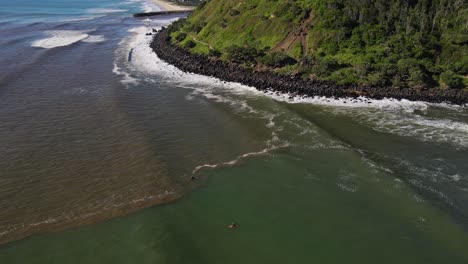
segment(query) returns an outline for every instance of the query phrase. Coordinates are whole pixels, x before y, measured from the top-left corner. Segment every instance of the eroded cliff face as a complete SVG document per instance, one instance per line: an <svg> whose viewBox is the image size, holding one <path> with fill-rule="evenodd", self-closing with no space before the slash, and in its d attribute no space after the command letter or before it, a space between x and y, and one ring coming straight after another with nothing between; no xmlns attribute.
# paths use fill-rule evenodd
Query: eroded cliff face
<svg viewBox="0 0 468 264"><path fill-rule="evenodd" d="M302 76L322 80L328 80L343 84L353 83L399 87L435 87L461 89L466 89L468 82L468 2L461 0L392 0L361 1L351 0L251 0L245 1L223 0L211 0L202 2L194 13L171 35L173 43L188 49L193 53L207 54L250 66L275 68L278 73L298 73Z"/></svg>

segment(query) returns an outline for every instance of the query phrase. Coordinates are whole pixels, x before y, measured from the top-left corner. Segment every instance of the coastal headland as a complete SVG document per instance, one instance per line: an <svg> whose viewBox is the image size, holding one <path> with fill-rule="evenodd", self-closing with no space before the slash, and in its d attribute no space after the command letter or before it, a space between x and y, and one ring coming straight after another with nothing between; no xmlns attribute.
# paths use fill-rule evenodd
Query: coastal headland
<svg viewBox="0 0 468 264"><path fill-rule="evenodd" d="M172 44L170 38L170 28L164 28L154 36L151 47L156 54L163 60L175 66L184 71L215 77L224 81L235 82L254 87L260 91L286 93L292 96L296 95L312 97L317 96L323 96L333 98L354 98L365 97L373 99L378 99L391 98L400 100L405 99L413 101L423 101L433 103L447 103L459 105L466 105L468 102L468 92L458 89L410 88L399 88L353 84L337 84L331 81L327 81L310 79L305 79L298 75L282 75L270 70L256 70L252 68L247 68L235 63L223 61L219 59L206 55L194 54L183 48Z"/></svg>

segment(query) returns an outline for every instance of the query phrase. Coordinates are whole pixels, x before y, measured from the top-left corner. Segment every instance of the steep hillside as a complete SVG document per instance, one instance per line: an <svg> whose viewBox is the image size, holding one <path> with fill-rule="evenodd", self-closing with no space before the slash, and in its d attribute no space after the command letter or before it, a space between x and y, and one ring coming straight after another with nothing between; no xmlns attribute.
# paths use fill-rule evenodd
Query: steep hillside
<svg viewBox="0 0 468 264"><path fill-rule="evenodd" d="M184 22L175 24L171 35L173 43L184 47L195 53L205 54L259 69L270 67L283 74L298 73L305 77L335 81L339 83L358 83L402 87L419 87L466 88L468 84L468 4L463 0L267 0L212 0L202 2L194 13Z"/></svg>

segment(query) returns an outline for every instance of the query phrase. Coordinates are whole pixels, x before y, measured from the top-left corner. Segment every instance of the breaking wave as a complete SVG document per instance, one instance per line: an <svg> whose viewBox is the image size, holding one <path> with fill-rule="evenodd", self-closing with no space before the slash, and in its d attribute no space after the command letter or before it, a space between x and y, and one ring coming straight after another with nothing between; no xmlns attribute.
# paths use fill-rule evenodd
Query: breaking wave
<svg viewBox="0 0 468 264"><path fill-rule="evenodd" d="M83 42L90 43L96 43L103 42L107 39L102 35L91 35L86 38L82 40Z"/></svg>
<svg viewBox="0 0 468 264"><path fill-rule="evenodd" d="M88 30L51 30L44 33L50 37L38 40L32 42L31 46L40 48L49 49L59 47L67 46L77 42L84 39L88 38Z"/></svg>
<svg viewBox="0 0 468 264"><path fill-rule="evenodd" d="M68 46L75 43L80 41L88 43L93 43L102 42L106 40L104 36L100 35L89 35L88 33L94 30L50 30L43 33L49 37L37 40L36 40L31 43L31 46L39 48L50 49L60 47Z"/></svg>
<svg viewBox="0 0 468 264"><path fill-rule="evenodd" d="M107 8L92 8L87 10L88 13L97 14L102 14L119 13L126 12L129 10L125 9Z"/></svg>

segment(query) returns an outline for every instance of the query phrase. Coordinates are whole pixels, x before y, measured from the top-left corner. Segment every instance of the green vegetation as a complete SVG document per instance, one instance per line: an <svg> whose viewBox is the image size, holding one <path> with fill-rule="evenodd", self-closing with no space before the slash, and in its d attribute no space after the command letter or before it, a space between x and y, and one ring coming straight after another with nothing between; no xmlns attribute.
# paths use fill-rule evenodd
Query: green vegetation
<svg viewBox="0 0 468 264"><path fill-rule="evenodd" d="M307 77L335 81L339 83L359 83L400 87L419 87L466 88L468 81L468 2L463 0L267 0L212 0L203 2L185 21L178 22L174 27L171 36L173 42L194 52L221 58L252 67L258 64L273 68L281 68L280 72L286 74L298 72Z"/></svg>
<svg viewBox="0 0 468 264"><path fill-rule="evenodd" d="M289 65L293 65L297 63L297 61L283 52L272 52L265 55L259 59L259 63L260 62L265 65L270 66L277 68L280 68Z"/></svg>
<svg viewBox="0 0 468 264"><path fill-rule="evenodd" d="M180 5L193 6L195 6L201 3L201 0L169 0L172 2L176 3Z"/></svg>
<svg viewBox="0 0 468 264"><path fill-rule="evenodd" d="M265 54L265 49L259 50L252 46L241 46L233 45L226 48L227 58L231 61L238 63L248 63L253 64L256 62L256 58L260 58L264 56Z"/></svg>

